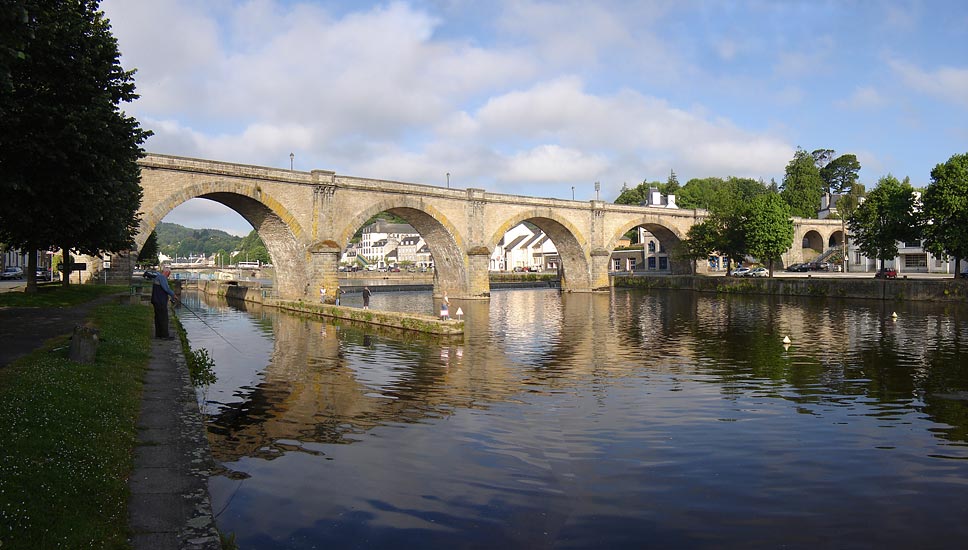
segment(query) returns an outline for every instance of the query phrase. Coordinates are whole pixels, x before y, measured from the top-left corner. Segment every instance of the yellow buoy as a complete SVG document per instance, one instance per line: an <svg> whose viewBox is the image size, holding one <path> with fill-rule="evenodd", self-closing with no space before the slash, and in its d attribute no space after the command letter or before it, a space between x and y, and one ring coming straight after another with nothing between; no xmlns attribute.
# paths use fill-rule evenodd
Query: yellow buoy
<svg viewBox="0 0 968 550"><path fill-rule="evenodd" d="M790 340L789 336L784 336L783 341L784 344L790 344L791 342L791 338Z"/></svg>
<svg viewBox="0 0 968 550"><path fill-rule="evenodd" d="M896 312L893 312L891 317L896 319L898 316Z"/></svg>

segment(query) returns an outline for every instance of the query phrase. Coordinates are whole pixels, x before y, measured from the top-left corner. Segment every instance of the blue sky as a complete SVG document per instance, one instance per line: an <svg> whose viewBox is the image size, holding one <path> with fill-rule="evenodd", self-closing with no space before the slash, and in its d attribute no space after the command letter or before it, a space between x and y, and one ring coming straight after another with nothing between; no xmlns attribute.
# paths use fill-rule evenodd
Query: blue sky
<svg viewBox="0 0 968 550"><path fill-rule="evenodd" d="M325 169L349 175L444 185L449 171L452 185L534 196L570 198L572 185L578 200L594 198L594 181L602 182L602 199L614 199L623 184L666 179L673 169L683 183L694 177L738 176L781 180L796 147L856 154L862 165L861 181L871 188L882 175L909 176L916 187L928 184L931 167L968 150L968 1L737 1L571 2L442 0L415 2L105 0L102 4L120 44L125 69L137 68L139 100L125 109L156 133L147 144L148 151L286 168L292 151L296 170ZM251 230L242 219L209 201L195 200L173 211L167 221L245 233Z"/></svg>

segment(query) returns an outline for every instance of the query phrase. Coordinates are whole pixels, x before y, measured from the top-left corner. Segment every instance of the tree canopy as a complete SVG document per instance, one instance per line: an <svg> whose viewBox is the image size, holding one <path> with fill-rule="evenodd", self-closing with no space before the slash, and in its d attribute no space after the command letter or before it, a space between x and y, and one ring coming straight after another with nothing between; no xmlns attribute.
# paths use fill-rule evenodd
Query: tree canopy
<svg viewBox="0 0 968 550"><path fill-rule="evenodd" d="M824 183L826 191L832 193L842 193L850 189L852 185L856 183L861 166L855 155L851 154L846 154L833 159L820 170L820 175Z"/></svg>
<svg viewBox="0 0 968 550"><path fill-rule="evenodd" d="M801 148L799 148L786 168L782 186L781 196L789 206L792 215L805 218L816 218L824 185L814 158Z"/></svg>
<svg viewBox="0 0 968 550"><path fill-rule="evenodd" d="M789 207L778 194L763 194L754 198L750 203L743 228L745 232L748 252L763 262L767 262L772 277L774 261L778 260L791 246L794 235L794 227L789 212Z"/></svg>
<svg viewBox="0 0 968 550"><path fill-rule="evenodd" d="M141 145L150 134L118 107L136 98L132 71L123 70L116 40L96 0L49 2L38 0L13 0L27 16L14 20L23 47L3 56L9 66L9 86L0 86L3 123L0 127L0 189L5 200L0 201L0 240L27 251L60 247L90 254L129 250L139 225L137 214L141 198L139 159L144 153ZM28 287L34 283L33 266L29 266Z"/></svg>
<svg viewBox="0 0 968 550"><path fill-rule="evenodd" d="M875 188L867 194L866 199L856 210L849 220L849 226L860 251L867 257L880 259L882 267L885 260L895 258L898 252L897 241L910 241L920 237L920 218L916 211L916 198L914 189L907 181L901 182L890 174L881 178Z"/></svg>
<svg viewBox="0 0 968 550"><path fill-rule="evenodd" d="M956 277L960 267L960 260L968 257L968 153L953 155L946 163L937 165L931 172L932 183L925 188L922 198L922 212L924 227L925 248L937 256L956 258Z"/></svg>

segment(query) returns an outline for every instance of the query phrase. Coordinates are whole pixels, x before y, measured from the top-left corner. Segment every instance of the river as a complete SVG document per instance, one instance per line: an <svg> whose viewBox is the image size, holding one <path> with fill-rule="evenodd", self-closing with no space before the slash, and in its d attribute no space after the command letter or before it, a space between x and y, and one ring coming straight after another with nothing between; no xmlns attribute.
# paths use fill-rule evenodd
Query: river
<svg viewBox="0 0 968 550"><path fill-rule="evenodd" d="M234 534L240 548L503 548L785 548L955 547L968 536L968 345L968 309L949 305L616 290L603 294L567 294L535 289L493 292L490 301L453 301L451 313L462 307L468 332L463 339L449 340L301 318L251 304L219 303L186 293L185 300L208 324L181 313L192 347L207 349L216 362L217 383L200 392L214 459L226 469L209 482L219 530ZM429 292L373 293L372 308L431 313L435 309ZM360 296L347 295L344 304L355 305Z"/></svg>

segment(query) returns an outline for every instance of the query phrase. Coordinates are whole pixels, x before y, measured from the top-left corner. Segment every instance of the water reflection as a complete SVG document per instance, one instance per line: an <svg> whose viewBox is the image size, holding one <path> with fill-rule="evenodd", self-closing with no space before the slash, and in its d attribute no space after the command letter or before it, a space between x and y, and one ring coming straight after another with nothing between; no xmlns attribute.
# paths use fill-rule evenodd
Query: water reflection
<svg viewBox="0 0 968 550"><path fill-rule="evenodd" d="M600 547L756 547L832 545L828 532L838 532L837 546L930 545L968 534L967 526L947 520L949 510L968 507L968 350L964 349L968 318L963 308L932 305L647 293L615 290L609 296L529 290L495 292L489 302L461 302L469 332L458 343L282 315L251 305L188 303L244 352L235 352L201 323L182 315L194 346L209 348L218 365L220 380L204 394L214 457L239 475L212 478L211 488L221 530L235 532L244 548L379 547L449 548ZM429 293L375 295L375 308L434 311ZM784 334L794 341L787 351L782 344Z"/></svg>

